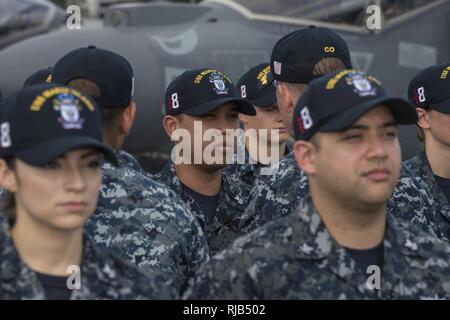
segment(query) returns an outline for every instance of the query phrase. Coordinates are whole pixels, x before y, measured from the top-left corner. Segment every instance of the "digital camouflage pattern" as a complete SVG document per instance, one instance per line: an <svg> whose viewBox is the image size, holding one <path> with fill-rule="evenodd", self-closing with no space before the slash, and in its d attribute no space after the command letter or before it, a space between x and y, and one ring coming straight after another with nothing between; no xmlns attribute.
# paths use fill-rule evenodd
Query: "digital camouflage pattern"
<svg viewBox="0 0 450 320"><path fill-rule="evenodd" d="M301 169L298 168L294 154L292 151L271 167L275 170L273 175L258 175L254 185L250 193L250 197L249 203L241 219L240 227L242 232L247 233L269 222L277 219L291 213L298 203L309 194L308 179Z"/></svg>
<svg viewBox="0 0 450 320"><path fill-rule="evenodd" d="M145 175L147 175L151 177L151 174L145 171L135 157L123 150L117 150L115 153L120 167L127 167L134 170L139 172Z"/></svg>
<svg viewBox="0 0 450 320"><path fill-rule="evenodd" d="M238 143L237 152L234 157L234 163L229 165L223 170L224 174L228 177L233 181L238 180L247 186L248 186L249 190L253 187L256 178L260 173L260 169L265 166L253 159L248 152L242 140L244 138L239 138Z"/></svg>
<svg viewBox="0 0 450 320"><path fill-rule="evenodd" d="M238 142L233 164L229 165L224 169L224 173L232 180L239 180L246 185L251 189L255 184L256 179L260 175L266 175L266 173L261 173L261 169L270 167L268 165L264 165L258 162L251 157L245 145L244 140L244 134L240 134L238 137ZM288 155L290 153L290 149L288 145L286 145L285 150L285 155Z"/></svg>
<svg viewBox="0 0 450 320"><path fill-rule="evenodd" d="M313 207L309 197L298 206L294 213L270 223L237 240L228 248L216 256L199 270L197 277L185 294L184 298L191 299L450 299L450 275L448 271L450 267L450 246L441 240L421 231L414 226L410 226L388 215L386 231L383 242L384 252L381 280L379 290L371 288L368 284L377 285L369 276L375 273L364 273L346 251L331 237L319 215Z"/></svg>
<svg viewBox="0 0 450 320"><path fill-rule="evenodd" d="M190 210L198 219L202 226L208 242L210 249L211 256L222 250L227 246L235 239L242 234L239 230L239 224L241 216L248 202L248 188L237 180L232 180L224 174L222 174L222 183L217 206L216 213L213 219L205 217L200 208L195 202L191 195L186 192L176 174L175 166L172 162L168 162L160 172L155 175L155 179L166 185L181 197L181 198Z"/></svg>
<svg viewBox="0 0 450 320"><path fill-rule="evenodd" d="M403 173L392 199L394 209L391 213L400 218L418 225L431 234L440 238L446 241L450 241L450 206L445 195L441 190L434 177L425 152L421 151L413 158L403 162L402 167Z"/></svg>
<svg viewBox="0 0 450 320"><path fill-rule="evenodd" d="M115 166L110 163L102 162L103 181L100 191L98 206L94 214L86 223L87 234L93 239L96 245L103 249L107 249L123 259L129 260L150 277L160 277L171 282L174 287L182 291L188 280L205 261L209 260L209 250L205 236L197 220L177 196L169 188L134 170L124 165Z"/></svg>
<svg viewBox="0 0 450 320"><path fill-rule="evenodd" d="M80 277L81 285L80 289L72 291L70 299L176 299L178 293L172 288L162 283L158 283L156 279L151 280L142 274L133 266L113 256L100 251L88 238L84 236L84 242L82 262L80 269ZM0 224L0 299L45 299L44 289L36 274L22 262L15 248L11 238L9 227L5 218Z"/></svg>

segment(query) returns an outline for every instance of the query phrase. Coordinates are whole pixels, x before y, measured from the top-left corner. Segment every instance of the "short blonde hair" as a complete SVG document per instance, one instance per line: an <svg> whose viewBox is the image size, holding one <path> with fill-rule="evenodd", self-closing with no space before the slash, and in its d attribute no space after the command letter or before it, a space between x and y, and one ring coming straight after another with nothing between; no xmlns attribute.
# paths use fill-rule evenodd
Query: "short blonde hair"
<svg viewBox="0 0 450 320"><path fill-rule="evenodd" d="M315 65L312 72L313 76L320 76L340 70L342 70L346 68L345 64L339 58L333 57L322 58L319 62L318 61ZM298 99L303 92L308 88L308 84L295 83L288 83L279 81L288 87L289 89Z"/></svg>

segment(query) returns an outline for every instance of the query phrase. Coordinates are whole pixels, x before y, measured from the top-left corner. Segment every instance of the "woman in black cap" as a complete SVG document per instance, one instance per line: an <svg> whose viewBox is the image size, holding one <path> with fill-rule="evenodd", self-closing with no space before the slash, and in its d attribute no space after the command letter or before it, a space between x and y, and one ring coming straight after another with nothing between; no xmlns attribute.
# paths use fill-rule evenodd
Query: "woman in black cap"
<svg viewBox="0 0 450 320"><path fill-rule="evenodd" d="M112 256L100 252L87 237L83 237L83 224L96 208L101 178L99 163L103 154L106 160L115 161L113 152L103 145L100 113L93 101L76 90L53 84L43 84L24 88L5 102L0 119L0 185L6 190L0 222L0 299L165 299L174 297L167 287L156 287L156 279L151 280L143 276L133 267Z"/></svg>

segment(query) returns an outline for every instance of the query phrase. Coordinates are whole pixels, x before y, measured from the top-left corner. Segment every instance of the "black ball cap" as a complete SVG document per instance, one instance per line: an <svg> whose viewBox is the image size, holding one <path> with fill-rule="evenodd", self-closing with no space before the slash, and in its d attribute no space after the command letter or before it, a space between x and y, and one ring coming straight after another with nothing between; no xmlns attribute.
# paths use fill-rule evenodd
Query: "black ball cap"
<svg viewBox="0 0 450 320"><path fill-rule="evenodd" d="M408 89L408 97L411 103L422 108L430 108L442 113L450 114L450 63L440 63L424 69L420 72L410 81Z"/></svg>
<svg viewBox="0 0 450 320"><path fill-rule="evenodd" d="M84 78L93 81L100 89L101 93L101 97L93 97L102 108L117 108L126 107L130 104L134 91L134 81L133 70L129 62L122 56L114 52L96 47L92 45L71 51L58 60L53 68L52 79L53 82L66 85L72 80L78 78Z"/></svg>
<svg viewBox="0 0 450 320"><path fill-rule="evenodd" d="M102 139L101 116L99 109L94 101L77 90L52 83L30 86L22 89L8 98L2 107L2 112L0 118L0 158L16 157L31 165L38 166L44 165L65 153L71 150L81 148L92 148L100 150L107 160L117 164L117 160L112 150L103 144Z"/></svg>
<svg viewBox="0 0 450 320"><path fill-rule="evenodd" d="M221 72L211 68L201 68L186 71L179 76L172 82L169 85L166 91L165 105L166 109L166 115L177 115L182 113L193 116L199 116L204 115L214 110L227 103L235 103L238 107L238 112L248 115L255 115L256 112L252 104L239 96L234 85L227 75Z"/></svg>
<svg viewBox="0 0 450 320"><path fill-rule="evenodd" d="M295 140L308 140L318 132L330 132L341 131L349 128L363 115L373 108L383 105L390 109L397 124L413 124L417 122L417 114L413 106L405 99L389 96L379 80L362 72L350 69L329 74L323 77L312 81L305 92L299 100L294 110L294 120L293 124Z"/></svg>
<svg viewBox="0 0 450 320"><path fill-rule="evenodd" d="M312 26L310 26L292 32L280 39L275 45L272 51L271 58L271 66L273 79L289 83L300 83L307 84L312 80L318 77L313 75L314 66L323 58L332 57L339 58L344 64L346 68L352 68L350 54L346 42L337 34L329 29Z"/></svg>
<svg viewBox="0 0 450 320"><path fill-rule="evenodd" d="M236 87L241 98L245 98L255 106L261 108L273 106L276 102L276 90L273 82L271 76L270 63L266 62L255 66L242 75L240 79L236 82Z"/></svg>
<svg viewBox="0 0 450 320"><path fill-rule="evenodd" d="M25 81L23 85L23 87L25 87L33 85L52 82L52 69L53 69L50 65L49 67L43 68L35 72L28 77Z"/></svg>

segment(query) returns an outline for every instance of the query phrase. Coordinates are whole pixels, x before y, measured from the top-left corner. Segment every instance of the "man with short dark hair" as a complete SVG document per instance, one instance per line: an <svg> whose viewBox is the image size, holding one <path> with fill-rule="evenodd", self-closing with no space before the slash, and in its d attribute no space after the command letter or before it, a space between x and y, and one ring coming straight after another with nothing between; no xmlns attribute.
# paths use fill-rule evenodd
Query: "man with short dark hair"
<svg viewBox="0 0 450 320"><path fill-rule="evenodd" d="M227 175L223 174L223 170L230 162L234 151L232 147L235 132L238 128L238 114L254 115L255 111L252 105L238 95L235 87L227 75L217 70L210 68L200 68L186 71L176 78L168 87L166 91L166 115L163 120L163 125L167 135L176 141L172 159L167 164L155 177L176 192L199 220L204 229L212 255L226 247L235 237L241 214L246 207L248 188L236 180L231 180ZM181 137L177 137L183 133L187 134Z"/></svg>
<svg viewBox="0 0 450 320"><path fill-rule="evenodd" d="M293 126L296 141L294 147L296 161L308 178L311 194L304 198L292 214L271 222L237 240L228 248L202 267L184 297L192 299L338 299L450 299L449 253L450 245L386 214L386 206L400 174L401 152L396 129L397 124L411 124L418 120L413 108L406 100L388 96L380 82L372 76L353 70L344 70L312 81L295 108Z"/></svg>
<svg viewBox="0 0 450 320"><path fill-rule="evenodd" d="M177 195L165 186L153 180L146 175L132 156L120 149L126 136L131 128L137 109L133 100L134 86L133 70L129 62L122 56L114 52L92 46L71 51L61 58L53 67L53 81L72 86L91 95L103 109L102 114L104 129L105 143L113 148L119 161L117 166L107 163L102 163L103 181L97 209L86 225L89 235L100 245L137 265L148 275L169 281L180 293L189 279L203 262L209 260L209 251L204 234L197 220L183 204Z"/></svg>

